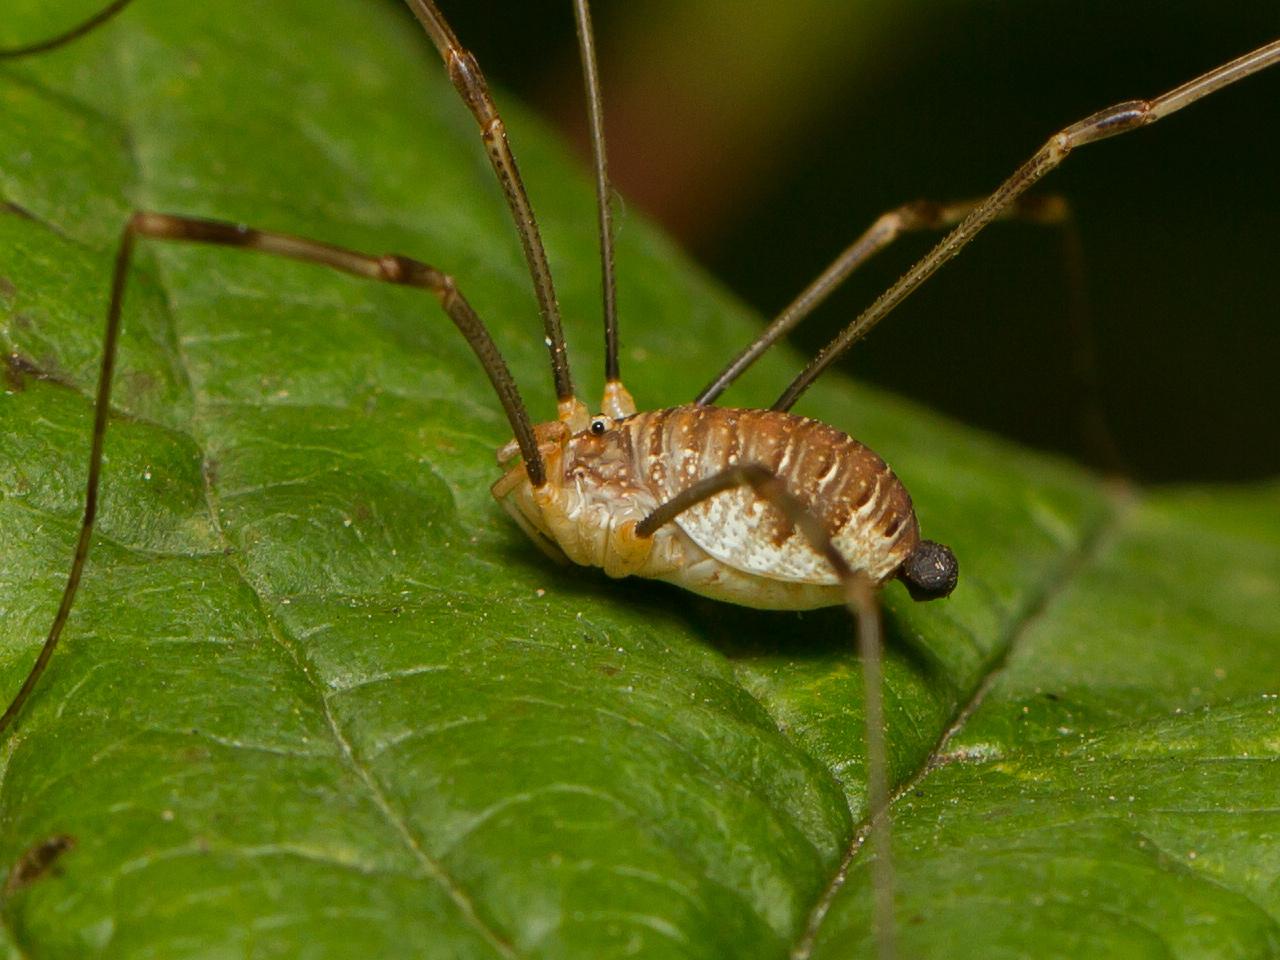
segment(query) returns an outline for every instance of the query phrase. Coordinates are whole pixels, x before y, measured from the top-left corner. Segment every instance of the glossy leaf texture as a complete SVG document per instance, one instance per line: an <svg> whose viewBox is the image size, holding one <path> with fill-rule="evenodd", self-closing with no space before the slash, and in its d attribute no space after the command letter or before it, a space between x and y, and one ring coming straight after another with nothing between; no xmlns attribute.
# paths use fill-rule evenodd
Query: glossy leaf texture
<svg viewBox="0 0 1280 960"><path fill-rule="evenodd" d="M847 957L868 955L869 866L857 839L864 806L860 671L843 611L788 616L723 607L662 586L550 566L490 500L494 451L509 433L478 366L431 298L245 252L144 242L131 282L98 536L63 647L2 756L0 862L29 863L55 837L75 842L35 876L10 873L0 931L13 955L61 957ZM897 937L903 956L1274 956L1278 951L1280 488L1118 493L1088 474L832 376L802 406L876 447L912 489L926 534L950 544L962 561L962 585L948 602L919 606L890 586L887 697L895 819ZM136 207L218 217L370 250L415 255L451 273L501 343L537 418L553 412L542 336L520 251L474 129L427 43L395 5L367 0L180 5L140 1L112 25L62 51L0 67L0 330L10 362L0 412L0 689L17 690L56 606L78 524L102 318L117 232ZM760 323L631 212L619 229L624 379L646 407L685 402ZM509 96L499 95L556 271L578 382L593 397L599 385L598 279L591 189L579 163ZM3 26L6 41L47 35L82 11L23 2ZM800 360L780 350L727 399L766 405Z"/></svg>

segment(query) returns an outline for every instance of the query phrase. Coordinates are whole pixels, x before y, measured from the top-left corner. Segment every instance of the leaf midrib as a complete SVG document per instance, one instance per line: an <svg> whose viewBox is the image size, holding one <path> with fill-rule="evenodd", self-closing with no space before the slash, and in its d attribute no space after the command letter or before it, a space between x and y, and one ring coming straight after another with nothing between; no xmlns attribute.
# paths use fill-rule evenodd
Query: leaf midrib
<svg viewBox="0 0 1280 960"><path fill-rule="evenodd" d="M404 820L397 815L373 775L360 762L330 708L326 686L316 679L314 669L283 625L269 611L267 601L255 585L239 554L228 550L235 573L253 597L263 621L318 697L335 742L352 770L362 779L367 790L405 846L431 875L465 903L470 916L482 931L495 939L497 952L511 956L511 947L478 920L468 898L422 848ZM1081 546L1062 551L1071 574L1054 578L1009 626L1010 639L977 684L970 701L953 712L950 725L913 775L902 782L909 785L928 775L945 745L961 728L1005 664L1019 638L1060 592L1066 588L1082 563L1087 563L1096 553L1098 542L1119 520L1114 509L1088 534ZM157 287L163 295L166 318L175 348L174 364L183 377L192 401L193 425L199 423L216 404L200 401L193 386L190 366L178 328L162 258L154 258ZM150 182L144 175L137 150L136 132L122 115L127 146L139 200L145 199L145 191ZM203 472L208 515L221 543L231 546L218 521L217 494L207 470ZM862 829L859 825L842 865L833 881L832 896L839 888L837 881L860 852ZM816 760L800 742L784 731L783 735L800 752ZM204 446L193 434L187 434L201 453L202 463L207 462ZM125 72L117 60L122 87L127 92ZM822 904L821 899L810 913L812 917Z"/></svg>
<svg viewBox="0 0 1280 960"><path fill-rule="evenodd" d="M518 956L509 941L478 916L471 896L423 847L402 816L395 810L375 776L361 762L333 712L325 686L316 679L315 670L282 623L273 614L244 565L242 555L234 549L219 521L218 496L208 464L206 446L192 429L191 439L200 452L202 484L209 522L225 549L230 567L252 597L258 615L272 637L284 651L314 696L344 763L355 774L394 835L420 867L424 876L436 882L497 956L515 960ZM112 60L122 92L122 111L118 121L125 132L123 139L133 176L135 199L141 209L152 207L146 194L151 183L139 152L139 127L132 122L129 107L134 101L130 72L124 67L119 41L111 45ZM154 258L157 287L163 297L163 308L170 335L172 358L181 374L191 402L193 429L205 417L205 405L195 389L189 359L177 320L163 258ZM112 37L119 38L122 31L116 31Z"/></svg>
<svg viewBox="0 0 1280 960"><path fill-rule="evenodd" d="M1007 666L1016 647L1059 597L1065 593L1090 565L1095 564L1141 501L1141 494L1128 488L1112 491L1105 501L1107 510L1085 533L1078 545L1064 552L1058 570L1047 576L1043 587L1009 624L1008 639L975 684L967 700L957 705L933 748L922 758L915 771L890 788L889 811L899 798L917 788L942 763L947 745L963 730ZM855 826L851 842L840 863L807 915L806 923L788 956L792 960L809 960L820 929L869 835L871 818L865 815Z"/></svg>

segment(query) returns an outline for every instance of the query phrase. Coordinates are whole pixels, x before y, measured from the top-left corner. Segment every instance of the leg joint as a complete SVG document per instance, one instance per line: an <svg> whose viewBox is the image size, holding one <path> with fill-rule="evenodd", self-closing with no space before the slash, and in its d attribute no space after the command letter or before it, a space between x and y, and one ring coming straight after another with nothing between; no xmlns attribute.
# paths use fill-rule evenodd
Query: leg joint
<svg viewBox="0 0 1280 960"><path fill-rule="evenodd" d="M482 127L486 129L496 115L487 87L487 83L476 59L470 51L464 50L451 51L447 59L447 71L451 82Z"/></svg>

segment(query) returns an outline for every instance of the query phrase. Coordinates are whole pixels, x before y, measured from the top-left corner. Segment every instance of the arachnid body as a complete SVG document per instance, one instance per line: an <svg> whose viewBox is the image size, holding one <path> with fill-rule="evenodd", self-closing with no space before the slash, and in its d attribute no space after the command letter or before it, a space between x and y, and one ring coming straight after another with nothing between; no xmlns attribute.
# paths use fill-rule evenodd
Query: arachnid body
<svg viewBox="0 0 1280 960"><path fill-rule="evenodd" d="M349 383L325 383L287 343L337 311L325 298L381 297L386 286L354 284L317 296L292 276L330 273L253 257L224 275L225 251L142 243L155 258L128 270L129 245L141 239L257 249L432 293L466 336L497 390L516 440L499 454L506 472L493 491L540 546L615 574L646 573L759 607L799 608L852 601L862 618L864 649L878 644L872 590L897 575L927 596L947 593L957 573L948 553L922 544L907 494L877 456L838 430L780 411L739 411L701 403L636 414L613 367L598 417L577 401L553 323L548 323L560 418L531 424L509 374L461 291L483 267L478 254L461 270L442 253L456 230L396 248L423 252L459 278L407 257L363 254L384 226L352 216L339 247L193 215L142 213L107 221L127 226L116 290L116 321L125 274L146 306L153 271L174 286L175 342L189 355L194 430L178 437L200 452L194 509L151 540L109 522L86 571L83 605L108 625L56 664L16 729L6 784L26 785L13 832L35 840L76 828L64 871L81 883L91 862L112 880L111 898L148 909L142 884L208 883L183 909L218 924L226 902L274 911L255 928L269 937L288 907L305 916L341 916L359 950L389 955L429 929L462 956L534 956L570 941L583 951L662 950L702 923L733 954L781 955L809 929L806 915L859 836L848 810L883 808L883 765L872 746L869 791L857 739L864 714L826 709L846 759L842 793L782 735L795 714L775 718L686 647L647 640L660 604L633 630L610 616L588 576L580 594L555 599L553 628L540 629L526 562L510 576L527 590L476 598L466 592L507 545L474 507L473 434L504 432L466 408L461 429L431 405L459 407L447 367L471 362L451 341L425 389L404 373L382 394L360 373L352 409L324 410ZM102 807L168 826L121 870L109 822L31 827L60 778L44 776L62 729L77 731L75 748L120 770ZM456 473L366 476L350 453L377 415L429 421L396 436L402 447L370 456L467 453ZM184 327L183 283L199 273L206 298L281 299L301 314L264 359L250 310L209 309L206 326ZM337 318L332 335L357 355L364 327L421 353L445 338L432 312L405 298L403 322ZM483 547L457 577L440 557L469 550L462 524L429 533L453 497L470 511ZM41 379L55 364L13 368L15 404L85 376ZM64 929L109 943L134 920L75 916ZM128 199L217 217L229 196L182 204L149 188ZM485 100L469 96L500 176L509 162ZM382 520L408 486L435 499L413 500L411 535ZM454 84L476 91L475 64L458 51L445 56ZM258 361L251 373L209 374L211 353ZM105 692L111 656L126 657L138 682ZM588 887L610 891L599 912L575 911L573 897ZM159 594L164 617L134 628L127 615ZM94 442L148 423L107 423L103 396ZM145 580L150 562L171 564L178 586ZM155 385L123 376L126 410ZM1032 521L1061 534L1053 496ZM242 778L217 765L224 752L255 766ZM105 465L107 487L131 462L127 448ZM234 628L208 627L214 602L233 612ZM309 887L321 905L310 915L290 897ZM282 885L270 864L286 862L304 876ZM545 264L526 234L525 249L537 283ZM527 332L530 311L516 312L501 331ZM340 167L347 143L316 136ZM250 710L230 696L259 681ZM282 801L261 784L303 786ZM540 288L544 317L555 314L556 295ZM102 613L105 593L117 593L116 619ZM334 461L318 472L297 450ZM169 878L189 858L200 876ZM189 660L208 669L196 682L183 671ZM312 562L304 577L279 556ZM45 209L20 226L56 222ZM521 371L534 365L517 335ZM173 705L182 719L169 721L156 703ZM337 475L334 486L318 489L318 473ZM142 168L157 152L143 136ZM255 270L266 270L265 290L251 286ZM30 663L30 636L13 662ZM655 756L671 780L655 783ZM879 690L871 655L868 692ZM608 790L593 777L619 774Z"/></svg>
<svg viewBox="0 0 1280 960"><path fill-rule="evenodd" d="M117 253L99 379L85 513L66 590L39 658L0 721L1 731L16 719L47 665L71 611L91 542L124 300L136 243L141 238L244 248L315 264L383 283L420 289L435 297L480 361L508 417L515 438L498 456L510 469L492 491L527 532L555 552L620 577L632 574L671 581L711 597L762 608L799 609L845 603L863 620L864 647L878 651L880 642L871 593L892 577L902 576L921 600L948 595L957 583L957 564L948 548L921 539L909 496L878 456L838 431L785 412L833 358L879 319L874 307L796 380L772 410L753 413L705 409L711 400L808 311L795 311L772 326L699 395L696 406L640 415L620 378L609 182L605 158L602 109L587 3L575 5L592 123L603 275L606 385L599 418L591 418L575 391L547 254L500 115L476 59L459 41L433 0L408 0L408 5L438 50L452 84L471 113L516 225L541 313L557 399L558 421L533 425L506 362L452 275L401 254L374 255L242 224L150 211L135 212L125 223ZM57 38L6 52L11 59L34 55L74 41L125 9L130 0L119 0ZM878 223L837 265L845 275L902 227L889 222L890 234ZM973 233L983 225L981 205L964 205L964 222ZM1034 175L1006 200L987 203L986 220L1010 206ZM870 707L871 754L878 754L879 709ZM959 219L958 210L939 211L936 219ZM868 670L868 698L880 681ZM880 806L884 790L872 787L873 802ZM829 288L842 278L819 278Z"/></svg>
<svg viewBox="0 0 1280 960"><path fill-rule="evenodd" d="M530 484L522 466L517 466L493 487L493 493L531 537L555 555L581 565L600 567L613 577L633 575L665 580L712 598L765 609L801 610L846 603L846 594L835 571L794 522L775 510L747 484L702 501L644 537L636 528L679 494L738 465L754 465L787 481L787 490L817 514L836 547L857 573L876 586L900 576L921 596L948 594L955 584L955 564L935 545L921 540L910 497L884 461L857 441L821 422L786 414L691 405L614 419L594 417L586 430L574 434L568 426L546 425L542 431L549 482L539 489ZM519 452L512 444L501 455L508 460Z"/></svg>

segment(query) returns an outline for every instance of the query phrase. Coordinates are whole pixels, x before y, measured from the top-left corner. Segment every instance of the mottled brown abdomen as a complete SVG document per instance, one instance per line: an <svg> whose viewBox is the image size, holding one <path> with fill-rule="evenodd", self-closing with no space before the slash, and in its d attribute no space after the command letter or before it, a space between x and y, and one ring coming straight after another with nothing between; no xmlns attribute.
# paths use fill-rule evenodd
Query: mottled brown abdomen
<svg viewBox="0 0 1280 960"><path fill-rule="evenodd" d="M662 502L698 481L737 465L758 464L781 478L789 491L812 509L852 567L879 583L893 576L920 540L910 496L883 460L869 448L840 431L818 421L781 412L713 407L686 406L639 414L627 421L636 473ZM742 487L719 494L681 514L676 521L702 549L733 567L776 579L815 583L836 583L836 577L829 564L778 510L757 496L750 487Z"/></svg>

